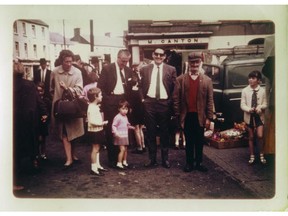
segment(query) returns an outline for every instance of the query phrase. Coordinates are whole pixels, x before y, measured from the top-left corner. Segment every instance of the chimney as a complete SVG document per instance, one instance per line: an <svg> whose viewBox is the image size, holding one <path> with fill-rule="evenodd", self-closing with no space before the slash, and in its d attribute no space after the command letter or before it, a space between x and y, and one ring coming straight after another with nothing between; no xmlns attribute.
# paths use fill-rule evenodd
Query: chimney
<svg viewBox="0 0 288 216"><path fill-rule="evenodd" d="M74 28L74 37L79 37L80 35L80 28Z"/></svg>

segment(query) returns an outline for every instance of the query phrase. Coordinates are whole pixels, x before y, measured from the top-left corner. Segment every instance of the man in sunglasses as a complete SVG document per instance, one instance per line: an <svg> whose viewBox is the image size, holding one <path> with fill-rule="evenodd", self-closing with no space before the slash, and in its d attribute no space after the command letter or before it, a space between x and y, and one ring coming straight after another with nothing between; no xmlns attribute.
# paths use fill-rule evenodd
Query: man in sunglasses
<svg viewBox="0 0 288 216"><path fill-rule="evenodd" d="M202 72L202 62L204 58L203 53L196 51L198 52L193 52L188 55L188 72L177 77L173 94L174 108L175 115L178 116L180 127L184 128L184 132L186 141L186 164L184 168L184 172L191 172L194 168L200 172L206 172L209 170L204 166L202 164L203 147L204 137L204 127L209 128L210 126L210 122L213 118L213 88L211 79ZM196 166L194 167L194 161L196 162Z"/></svg>
<svg viewBox="0 0 288 216"><path fill-rule="evenodd" d="M160 140L161 154L162 162L162 166L166 168L170 168L170 164L168 160L169 137L168 128L168 124L170 120L172 113L173 102L172 99L172 95L176 78L176 71L175 67L163 63L166 57L164 50L160 48L156 48L152 55L154 61L150 64L145 66L140 69L141 81L140 88L140 92L144 106L144 110L145 122L148 138L149 162L144 167L155 167L157 164L157 148L156 137L159 132Z"/></svg>

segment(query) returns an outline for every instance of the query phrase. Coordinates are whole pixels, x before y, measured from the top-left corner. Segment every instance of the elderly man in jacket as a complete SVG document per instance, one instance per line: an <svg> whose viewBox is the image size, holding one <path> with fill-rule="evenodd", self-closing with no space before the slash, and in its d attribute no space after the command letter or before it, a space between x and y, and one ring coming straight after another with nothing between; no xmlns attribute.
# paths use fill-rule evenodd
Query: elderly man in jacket
<svg viewBox="0 0 288 216"><path fill-rule="evenodd" d="M186 141L186 164L184 170L186 172L191 172L194 168L198 171L205 172L209 170L206 167L202 165L202 161L204 137L204 127L209 128L213 115L213 86L210 78L202 73L202 67L201 67L204 56L202 52L193 52L188 55L188 63L189 65L188 72L178 77L176 80L175 86L173 94L174 111L179 120L179 123L184 130ZM194 162L196 162L195 167L194 166Z"/></svg>

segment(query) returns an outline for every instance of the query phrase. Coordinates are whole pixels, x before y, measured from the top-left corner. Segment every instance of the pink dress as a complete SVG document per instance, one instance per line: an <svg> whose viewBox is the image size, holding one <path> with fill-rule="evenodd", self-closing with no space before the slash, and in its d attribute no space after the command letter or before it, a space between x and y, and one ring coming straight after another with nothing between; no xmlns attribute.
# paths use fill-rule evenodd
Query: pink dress
<svg viewBox="0 0 288 216"><path fill-rule="evenodd" d="M128 120L127 116L124 116L119 113L114 117L112 125L112 132L114 135L114 145L129 145L128 132L128 131L130 124ZM119 136L115 136L116 132L118 135Z"/></svg>

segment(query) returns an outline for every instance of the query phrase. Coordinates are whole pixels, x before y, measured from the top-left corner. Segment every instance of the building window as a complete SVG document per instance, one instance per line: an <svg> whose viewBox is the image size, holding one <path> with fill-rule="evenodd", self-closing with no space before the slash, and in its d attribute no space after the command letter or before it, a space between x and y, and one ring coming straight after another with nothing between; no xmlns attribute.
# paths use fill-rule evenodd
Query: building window
<svg viewBox="0 0 288 216"><path fill-rule="evenodd" d="M15 51L16 55L17 56L19 57L20 56L19 47L19 42L15 42L15 49L16 53Z"/></svg>
<svg viewBox="0 0 288 216"><path fill-rule="evenodd" d="M25 58L28 59L28 47L27 43L24 43L24 44Z"/></svg>
<svg viewBox="0 0 288 216"><path fill-rule="evenodd" d="M23 31L23 35L26 36L26 23L23 22L22 25Z"/></svg>
<svg viewBox="0 0 288 216"><path fill-rule="evenodd" d="M32 33L33 37L36 37L36 30L35 25L32 25Z"/></svg>
<svg viewBox="0 0 288 216"><path fill-rule="evenodd" d="M33 46L34 58L37 58L37 45L34 44Z"/></svg>
<svg viewBox="0 0 288 216"><path fill-rule="evenodd" d="M43 45L43 53L46 58L46 47L47 46Z"/></svg>
<svg viewBox="0 0 288 216"><path fill-rule="evenodd" d="M18 29L16 20L13 25L14 34L18 34Z"/></svg>
<svg viewBox="0 0 288 216"><path fill-rule="evenodd" d="M41 26L42 38L45 39L45 29L46 28L42 27Z"/></svg>

